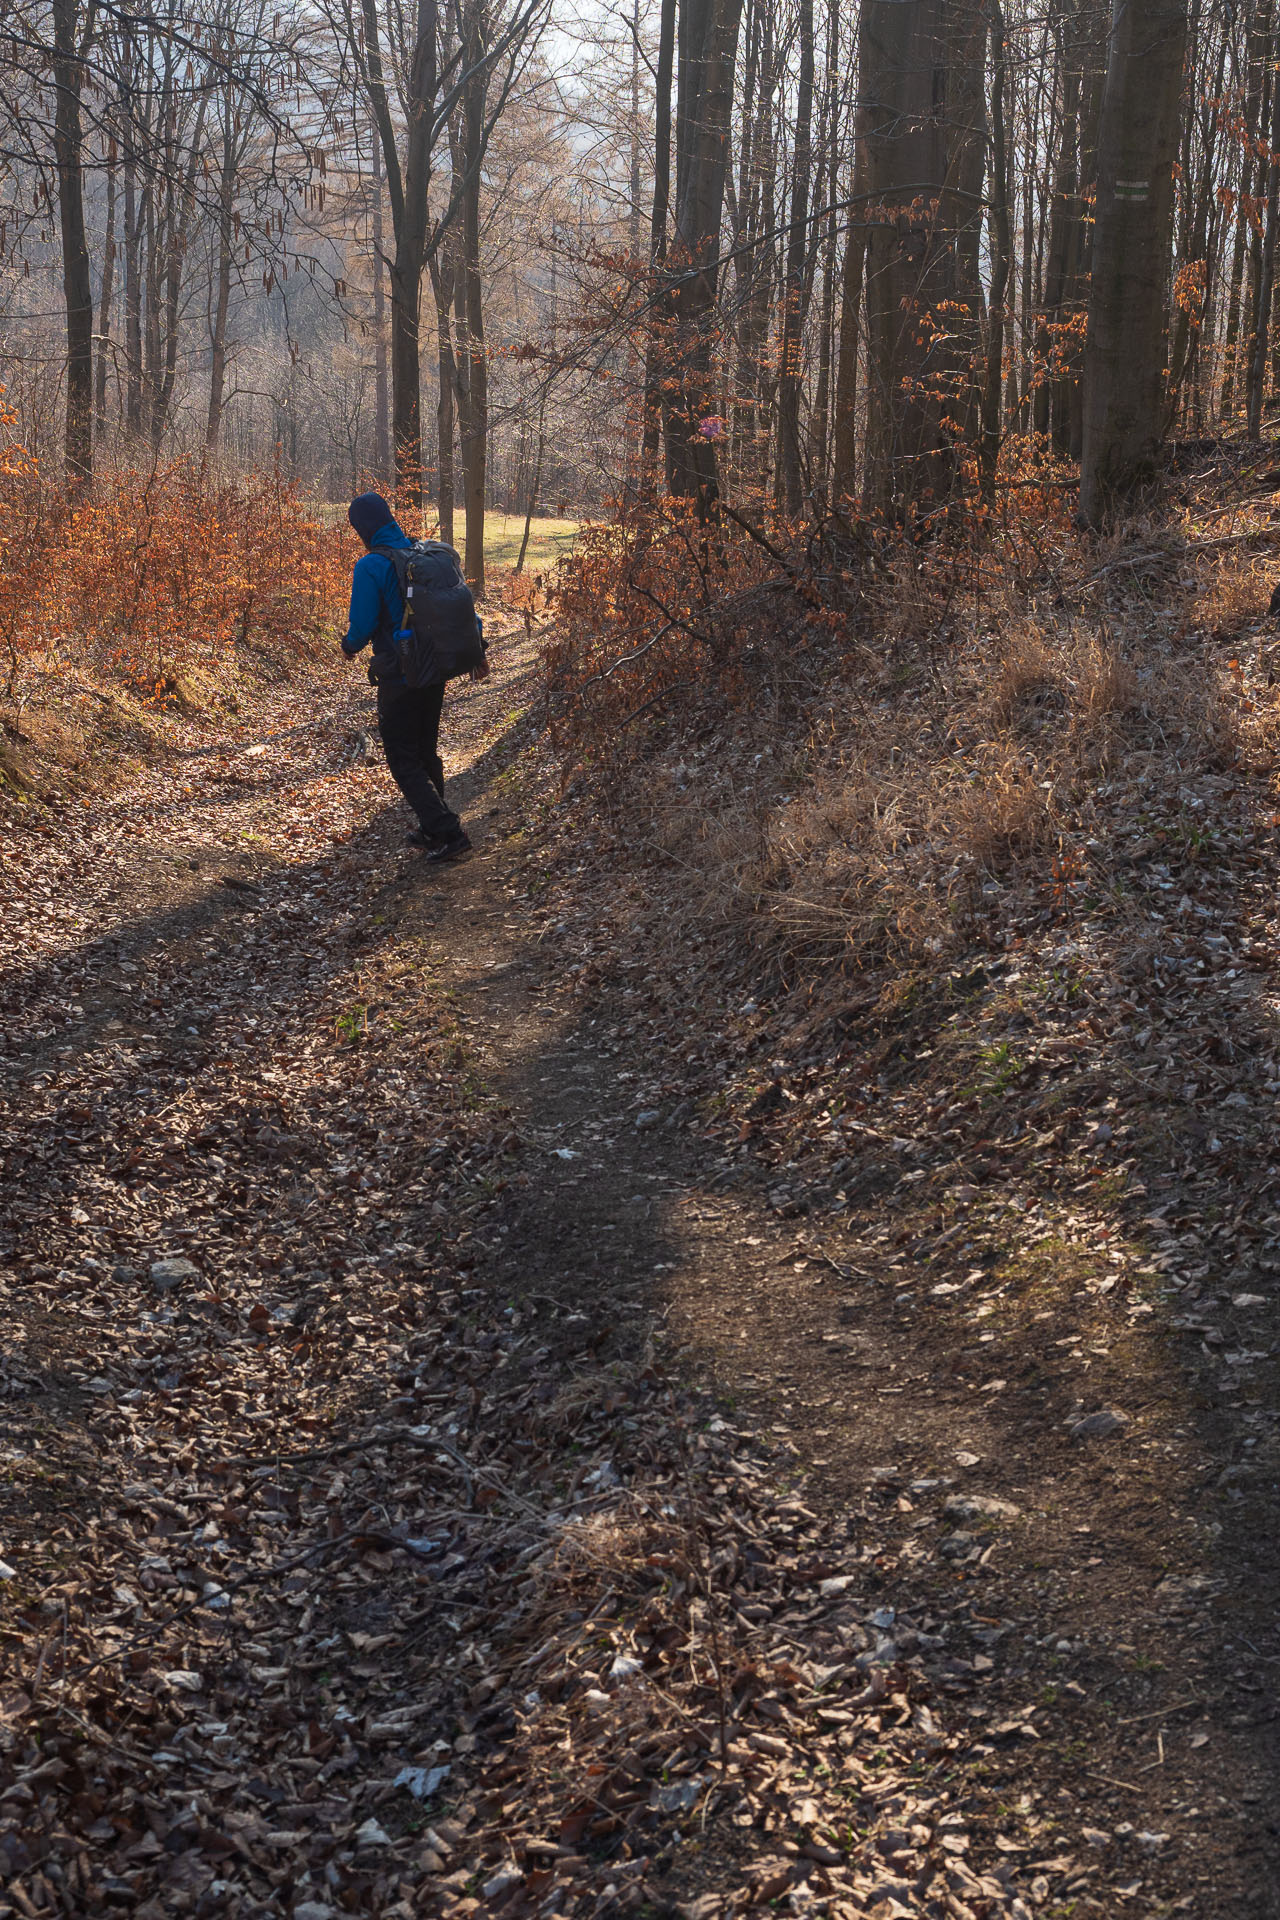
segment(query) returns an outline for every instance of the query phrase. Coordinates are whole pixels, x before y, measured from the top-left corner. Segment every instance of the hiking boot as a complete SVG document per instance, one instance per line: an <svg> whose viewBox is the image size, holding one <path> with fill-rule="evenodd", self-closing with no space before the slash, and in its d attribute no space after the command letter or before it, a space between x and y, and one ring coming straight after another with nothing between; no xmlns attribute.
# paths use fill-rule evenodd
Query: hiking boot
<svg viewBox="0 0 1280 1920"><path fill-rule="evenodd" d="M429 849L441 844L436 836L429 835L419 826L405 835L405 844L420 849Z"/></svg>
<svg viewBox="0 0 1280 1920"><path fill-rule="evenodd" d="M446 839L434 841L425 849L424 860L431 863L457 862L468 858L473 851L472 844L465 831L459 830L456 834Z"/></svg>

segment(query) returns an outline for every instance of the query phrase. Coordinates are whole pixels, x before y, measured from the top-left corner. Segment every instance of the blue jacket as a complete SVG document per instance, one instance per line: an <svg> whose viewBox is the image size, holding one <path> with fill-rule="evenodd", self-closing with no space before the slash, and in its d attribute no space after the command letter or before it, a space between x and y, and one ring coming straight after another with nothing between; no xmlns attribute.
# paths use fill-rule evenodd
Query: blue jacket
<svg viewBox="0 0 1280 1920"><path fill-rule="evenodd" d="M402 621L403 601L394 565L384 554L368 551L354 564L348 630L341 644L344 654L352 658L372 643L375 673L380 684L403 684L393 638ZM376 546L409 549L413 544L393 519L378 532L372 544Z"/></svg>

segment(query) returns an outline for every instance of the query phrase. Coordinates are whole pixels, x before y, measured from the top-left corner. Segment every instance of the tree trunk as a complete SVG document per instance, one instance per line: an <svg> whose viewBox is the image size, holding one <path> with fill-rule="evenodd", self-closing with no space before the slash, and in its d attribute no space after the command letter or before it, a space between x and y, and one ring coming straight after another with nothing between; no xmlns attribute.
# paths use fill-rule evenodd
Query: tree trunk
<svg viewBox="0 0 1280 1920"><path fill-rule="evenodd" d="M1272 92L1265 221L1261 252L1258 295L1256 305L1256 321L1251 345L1247 382L1247 431L1250 439L1260 439L1270 323L1274 287L1277 222L1280 217L1280 88L1274 71L1275 49L1273 37L1272 64Z"/></svg>
<svg viewBox="0 0 1280 1920"><path fill-rule="evenodd" d="M210 331L211 352L209 401L206 428L206 446L215 453L220 443L225 389L227 333L232 275L233 207L235 168L233 107L229 97L225 109L221 179L219 183L217 268Z"/></svg>
<svg viewBox="0 0 1280 1920"><path fill-rule="evenodd" d="M825 220L822 253L822 283L815 391L809 437L809 454L814 482L825 496L829 478L831 439L831 383L834 355L836 277L836 233L835 216L833 212ZM834 164L827 175L828 199L834 199L835 175Z"/></svg>
<svg viewBox="0 0 1280 1920"><path fill-rule="evenodd" d="M77 40L79 17L76 0L53 0L55 105L54 142L62 249L62 280L66 323L67 375L64 447L68 483L83 484L91 480L93 463L93 306L90 258L85 229L81 102L84 66Z"/></svg>
<svg viewBox="0 0 1280 1920"><path fill-rule="evenodd" d="M1223 353L1223 374L1218 409L1223 417L1229 417L1235 403L1235 366L1242 299L1246 222L1242 211L1238 205L1235 211L1235 228L1228 288L1228 301Z"/></svg>
<svg viewBox="0 0 1280 1920"><path fill-rule="evenodd" d="M155 416L157 392L160 379L161 349L160 315L162 302L161 285L161 253L158 231L163 225L164 205L157 211L157 182L149 179L143 193L142 241L143 349L143 425L150 437Z"/></svg>
<svg viewBox="0 0 1280 1920"><path fill-rule="evenodd" d="M1089 294L1092 227L1090 212L1096 201L1099 126L1107 57L1107 17L1097 0L1080 0L1078 19L1080 27L1079 52L1082 76L1080 121L1079 198L1068 253L1067 293L1071 318L1078 324L1071 332L1069 348L1064 351L1064 385L1062 415L1068 427L1065 437L1060 436L1059 445L1066 456L1077 463L1081 456L1083 432L1083 325L1086 321Z"/></svg>
<svg viewBox="0 0 1280 1920"><path fill-rule="evenodd" d="M100 443L106 435L106 399L110 350L110 332L116 250L116 212L117 192L116 145L113 137L110 143L107 169L106 223L98 314L95 399L96 439Z"/></svg>
<svg viewBox="0 0 1280 1920"><path fill-rule="evenodd" d="M975 128L969 106L973 91L972 64L982 56L970 20L944 0L868 0L862 13L859 112L867 156L866 188L878 213L870 225L866 267L868 370L866 461L868 499L899 519L913 506L930 506L951 494L956 468L954 437L948 421L970 406L969 342L956 342L956 326L937 319L971 303L960 266L969 249L965 230L982 212L956 185L970 174Z"/></svg>
<svg viewBox="0 0 1280 1920"><path fill-rule="evenodd" d="M428 193L436 125L434 120L438 54L438 0L417 0L414 38L408 68L403 167L396 141L396 126L385 87L376 0L361 0L367 85L385 163L395 245L391 271L391 422L397 491L411 506L421 507L423 496L421 425L420 304L428 235Z"/></svg>
<svg viewBox="0 0 1280 1920"><path fill-rule="evenodd" d="M1036 348L1038 382L1033 399L1033 423L1035 432L1047 437L1053 427L1055 449L1060 453L1069 434L1062 422L1063 385L1060 369L1065 319L1072 231L1079 217L1078 131L1081 73L1066 23L1060 24L1058 62L1062 88L1062 113L1052 201L1043 302L1037 317Z"/></svg>
<svg viewBox="0 0 1280 1920"><path fill-rule="evenodd" d="M998 0L993 0L990 28L991 52L991 126L992 146L988 243L991 262L991 275L979 459L981 490L986 501L994 500L1001 436L1001 407L1005 329L1005 312L1012 248L1005 115L1006 54L1004 16Z"/></svg>
<svg viewBox="0 0 1280 1920"><path fill-rule="evenodd" d="M1260 142L1264 53L1269 39L1270 0L1261 0L1250 23L1246 59L1247 73L1239 193L1235 210L1235 229L1224 347L1224 369L1220 403L1221 415L1229 416L1236 402L1239 377L1241 319L1244 307L1244 266L1250 225L1245 208L1254 190L1256 163L1254 149Z"/></svg>
<svg viewBox="0 0 1280 1920"><path fill-rule="evenodd" d="M811 169L811 145L814 72L814 20L812 0L798 0L798 23L800 50L789 225L787 241L780 371L778 389L778 423L779 445L778 497L792 516L800 513L804 484L800 419L803 372L803 339L806 316L805 265L809 249L808 223Z"/></svg>
<svg viewBox="0 0 1280 1920"><path fill-rule="evenodd" d="M177 148L174 152L175 176L171 184L171 197L164 252L163 349L151 423L153 446L158 450L168 421L177 372L182 274L188 247L191 218L196 204L195 181L203 148L203 136L208 96L202 97L197 110L188 163L184 171L176 174Z"/></svg>
<svg viewBox="0 0 1280 1920"><path fill-rule="evenodd" d="M1250 407L1249 388L1253 351L1260 318L1260 295L1262 282L1264 221L1259 212L1250 222L1249 257L1249 321L1240 368L1245 387L1246 415ZM1258 52L1262 80L1257 139L1257 169L1255 177L1255 211L1258 197L1265 207L1268 165L1265 152L1266 135L1272 116L1273 67L1271 53L1273 37L1269 10Z"/></svg>
<svg viewBox="0 0 1280 1920"><path fill-rule="evenodd" d="M712 326L718 283L717 253L724 194L737 41L742 0L688 0L680 15L676 142L677 167L675 236L681 269L672 297L674 364L665 414L668 484L673 494L696 502L700 519L710 518L718 493L716 387L712 369Z"/></svg>
<svg viewBox="0 0 1280 1920"><path fill-rule="evenodd" d="M841 310L836 377L836 397L833 454L833 491L836 497L850 497L857 488L857 414L860 319L867 240L867 228L859 222L849 225L841 277Z"/></svg>
<svg viewBox="0 0 1280 1920"><path fill-rule="evenodd" d="M480 173L477 144L483 135L483 84L470 88L464 102L464 164L468 173L463 202L461 264L456 301L459 343L458 424L465 516L465 573L475 595L483 594L485 586L484 528L488 418L487 399L487 363L484 340L480 244Z"/></svg>
<svg viewBox="0 0 1280 1920"><path fill-rule="evenodd" d="M644 416L642 442L642 485L646 482L656 460L659 444L665 370L664 305L659 299L657 276L666 257L670 191L671 131L676 0L661 0L659 43L655 83L655 122L654 181L650 225L650 259L654 282L650 290L652 319L648 331L644 384Z"/></svg>
<svg viewBox="0 0 1280 1920"><path fill-rule="evenodd" d="M1207 86L1192 84L1190 90L1193 101L1206 93L1209 104L1202 104L1198 115L1188 115L1182 163L1182 193L1185 206L1190 204L1190 217L1186 220L1179 264L1185 268L1201 270L1201 282L1185 287L1174 313L1167 404L1171 424L1179 412L1185 383L1194 375L1198 343L1210 312L1211 288L1209 235L1217 181L1217 104L1223 95L1227 46L1225 35L1219 45L1215 74ZM1197 36L1193 25L1189 42L1194 49ZM1198 399L1193 376L1193 406Z"/></svg>
<svg viewBox="0 0 1280 1920"><path fill-rule="evenodd" d="M742 105L743 132L741 141L734 236L738 350L731 459L733 467L753 488L766 486L770 444L769 407L774 381L768 345L774 302L777 239L774 233L778 162L776 103L782 81L772 0L750 0Z"/></svg>
<svg viewBox="0 0 1280 1920"><path fill-rule="evenodd" d="M525 519L521 543L514 571L517 577L522 572L530 536L532 519L535 514L542 473L545 448L545 422L547 395L544 386L539 409L536 452L532 477L528 493Z"/></svg>
<svg viewBox="0 0 1280 1920"><path fill-rule="evenodd" d="M124 252L125 296L126 408L126 432L131 439L141 432L142 410L141 238L141 223L136 180L136 162L132 147L127 146L124 161L125 233Z"/></svg>
<svg viewBox="0 0 1280 1920"><path fill-rule="evenodd" d="M380 484L387 484L391 476L391 433L390 429L386 319L382 160L379 140L375 131L372 146L372 165L373 185L372 202L373 256L372 264L375 371L375 436L374 459L375 475Z"/></svg>
<svg viewBox="0 0 1280 1920"><path fill-rule="evenodd" d="M452 310L455 276L451 258L446 254L432 259L431 276L436 311L438 354L437 449L437 514L441 539L452 545L454 541L455 489L454 449L455 409L458 376L452 338Z"/></svg>
<svg viewBox="0 0 1280 1920"><path fill-rule="evenodd" d="M852 203L842 266L832 459L832 487L835 498L851 498L857 490L857 416L859 355L862 342L862 312L868 232L866 222L866 185L867 157L859 102L855 110L853 171L851 185ZM858 43L861 48L863 27L859 18ZM866 12L870 0L863 0L862 13Z"/></svg>
<svg viewBox="0 0 1280 1920"><path fill-rule="evenodd" d="M1166 358L1166 296L1173 203L1173 164L1176 153L1186 27L1186 0L1115 0L1099 138L1099 167L1086 354L1080 516L1087 525L1101 525L1110 505L1153 476L1163 440L1163 393Z"/></svg>

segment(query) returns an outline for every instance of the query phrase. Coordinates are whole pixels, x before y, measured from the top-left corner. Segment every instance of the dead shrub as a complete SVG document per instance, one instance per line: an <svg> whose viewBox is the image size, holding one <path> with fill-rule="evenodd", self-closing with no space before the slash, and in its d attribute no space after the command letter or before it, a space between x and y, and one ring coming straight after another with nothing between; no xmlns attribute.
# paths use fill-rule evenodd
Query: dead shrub
<svg viewBox="0 0 1280 1920"><path fill-rule="evenodd" d="M995 743L984 752L972 780L954 793L950 806L956 838L978 867L993 875L1007 871L1016 862L1033 857L1054 845L1062 827L1050 799L1051 782L1037 778L1040 768L1030 768L1010 750Z"/></svg>
<svg viewBox="0 0 1280 1920"><path fill-rule="evenodd" d="M995 727L1038 728L1050 712L1060 714L1065 710L1068 696L1061 663L1039 629L1023 628L1005 642L991 683L990 710Z"/></svg>
<svg viewBox="0 0 1280 1920"><path fill-rule="evenodd" d="M1135 707L1139 700L1139 680L1133 666L1121 656L1110 641L1091 633L1076 644L1074 666L1074 699L1078 712L1090 716L1120 716Z"/></svg>
<svg viewBox="0 0 1280 1920"><path fill-rule="evenodd" d="M1209 577L1190 601L1189 611L1195 622L1218 640L1234 640L1265 617L1274 584L1273 567L1264 556L1247 550L1229 550L1209 563Z"/></svg>
<svg viewBox="0 0 1280 1920"><path fill-rule="evenodd" d="M633 910L652 936L660 925L673 967L692 939L720 935L725 966L749 976L762 962L784 983L884 967L926 967L974 941L999 944L1009 924L1073 912L1100 857L1082 850L1107 812L1103 789L1119 770L1151 792L1236 755L1244 726L1264 732L1261 700L1252 715L1238 664L1216 660L1168 597L1177 554L1153 536L1136 572L1125 549L1102 553L1085 546L1048 615L992 564L979 597L951 569L881 546L876 587L862 579L863 615L818 607L794 575L770 578L759 553L720 553L724 598L696 607L706 583L686 556L663 591L702 638L654 636L655 610L646 599L655 549L629 531L600 541L573 579L572 620L552 663L585 697L561 706L560 745L659 864Z"/></svg>

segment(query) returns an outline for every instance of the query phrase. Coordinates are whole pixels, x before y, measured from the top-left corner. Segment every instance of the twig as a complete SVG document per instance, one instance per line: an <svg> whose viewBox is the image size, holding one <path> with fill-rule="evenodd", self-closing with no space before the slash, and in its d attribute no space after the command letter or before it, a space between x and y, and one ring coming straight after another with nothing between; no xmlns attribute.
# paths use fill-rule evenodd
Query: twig
<svg viewBox="0 0 1280 1920"><path fill-rule="evenodd" d="M678 690L680 683L673 682L660 689L638 707L634 709L616 724L619 732L660 703L669 694Z"/></svg>
<svg viewBox="0 0 1280 1920"><path fill-rule="evenodd" d="M781 551L766 536L735 509L725 501L721 501L720 506L722 511L745 531L751 539L771 555L793 580L798 577L795 567Z"/></svg>
<svg viewBox="0 0 1280 1920"><path fill-rule="evenodd" d="M1114 1724L1118 1727L1132 1726L1153 1719L1171 1715L1190 1707L1198 1707L1204 1703L1200 1698L1189 1698L1184 1701L1156 1709L1141 1715L1119 1720Z"/></svg>
<svg viewBox="0 0 1280 1920"><path fill-rule="evenodd" d="M667 634L677 622L669 619L649 640L632 652L619 658L612 665L581 682L573 691L580 696L587 687L606 680L623 667L632 663L640 658L654 645Z"/></svg>

